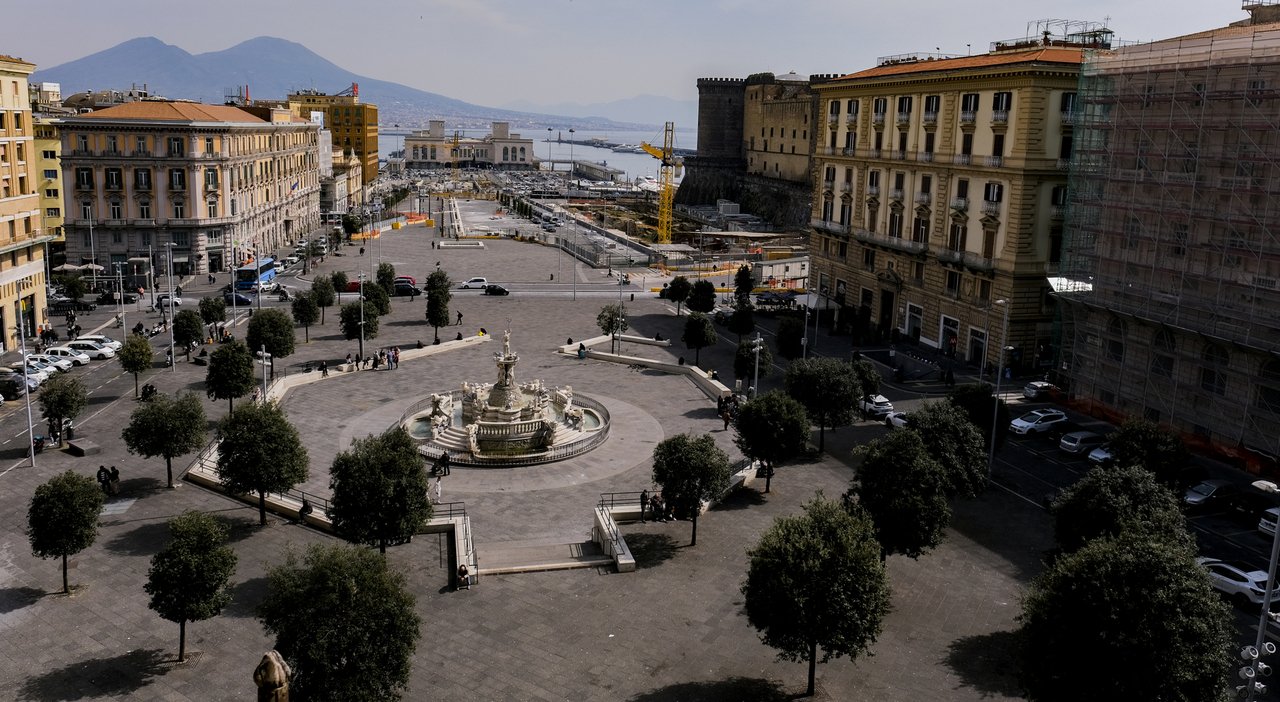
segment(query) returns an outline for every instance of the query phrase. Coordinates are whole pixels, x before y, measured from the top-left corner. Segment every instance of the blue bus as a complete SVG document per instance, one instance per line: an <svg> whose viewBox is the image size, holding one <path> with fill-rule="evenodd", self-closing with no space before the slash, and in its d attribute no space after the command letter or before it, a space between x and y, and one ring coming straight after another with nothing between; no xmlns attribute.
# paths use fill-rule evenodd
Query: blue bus
<svg viewBox="0 0 1280 702"><path fill-rule="evenodd" d="M273 258L267 257L241 267L236 270L236 282L235 286L237 290L258 290L259 286L273 282L276 276L276 271Z"/></svg>

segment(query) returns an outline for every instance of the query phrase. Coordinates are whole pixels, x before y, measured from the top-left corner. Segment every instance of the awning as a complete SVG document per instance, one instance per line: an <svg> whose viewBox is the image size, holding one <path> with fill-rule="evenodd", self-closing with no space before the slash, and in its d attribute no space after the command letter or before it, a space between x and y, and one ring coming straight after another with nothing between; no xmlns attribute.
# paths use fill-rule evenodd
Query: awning
<svg viewBox="0 0 1280 702"><path fill-rule="evenodd" d="M176 255L172 259L173 263L189 263L190 259L190 255Z"/></svg>

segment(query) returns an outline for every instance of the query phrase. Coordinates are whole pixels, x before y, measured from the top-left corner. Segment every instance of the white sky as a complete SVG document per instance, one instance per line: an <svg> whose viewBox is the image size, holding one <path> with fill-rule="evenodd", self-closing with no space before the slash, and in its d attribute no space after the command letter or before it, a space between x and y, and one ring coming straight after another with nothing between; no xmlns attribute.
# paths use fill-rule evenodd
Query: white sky
<svg viewBox="0 0 1280 702"><path fill-rule="evenodd" d="M0 51L49 68L140 36L153 36L195 54L223 49L264 34L296 41L351 72L420 88L478 104L496 106L520 99L539 103L608 101L646 94L693 100L697 77L742 77L760 71L810 73L850 72L873 66L876 56L939 50L950 53L985 52L991 41L1025 36L1029 21L1051 17L1106 22L1121 39L1146 41L1217 27L1245 17L1239 0L1018 0L914 0L910 2L864 2L855 0L347 0L218 0L72 0L54 9L42 2L13 3L3 10L6 27L44 28L48 31L5 32L0 38Z"/></svg>

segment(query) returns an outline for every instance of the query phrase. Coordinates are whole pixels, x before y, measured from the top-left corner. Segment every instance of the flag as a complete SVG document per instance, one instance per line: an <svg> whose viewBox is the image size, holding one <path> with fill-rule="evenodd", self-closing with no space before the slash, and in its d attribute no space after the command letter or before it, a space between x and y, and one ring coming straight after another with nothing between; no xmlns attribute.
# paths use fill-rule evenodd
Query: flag
<svg viewBox="0 0 1280 702"><path fill-rule="evenodd" d="M300 183L300 181L295 181L295 182L291 187L291 192L295 190L299 187Z"/></svg>

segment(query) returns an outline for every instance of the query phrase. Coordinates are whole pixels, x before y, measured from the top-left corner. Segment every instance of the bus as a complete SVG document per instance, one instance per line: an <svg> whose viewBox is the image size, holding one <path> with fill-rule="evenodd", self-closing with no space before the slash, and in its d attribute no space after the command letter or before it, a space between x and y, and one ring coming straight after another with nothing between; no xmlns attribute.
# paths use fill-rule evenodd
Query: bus
<svg viewBox="0 0 1280 702"><path fill-rule="evenodd" d="M236 272L236 290L256 290L265 285L274 281L276 274L273 258L266 257L238 268Z"/></svg>

